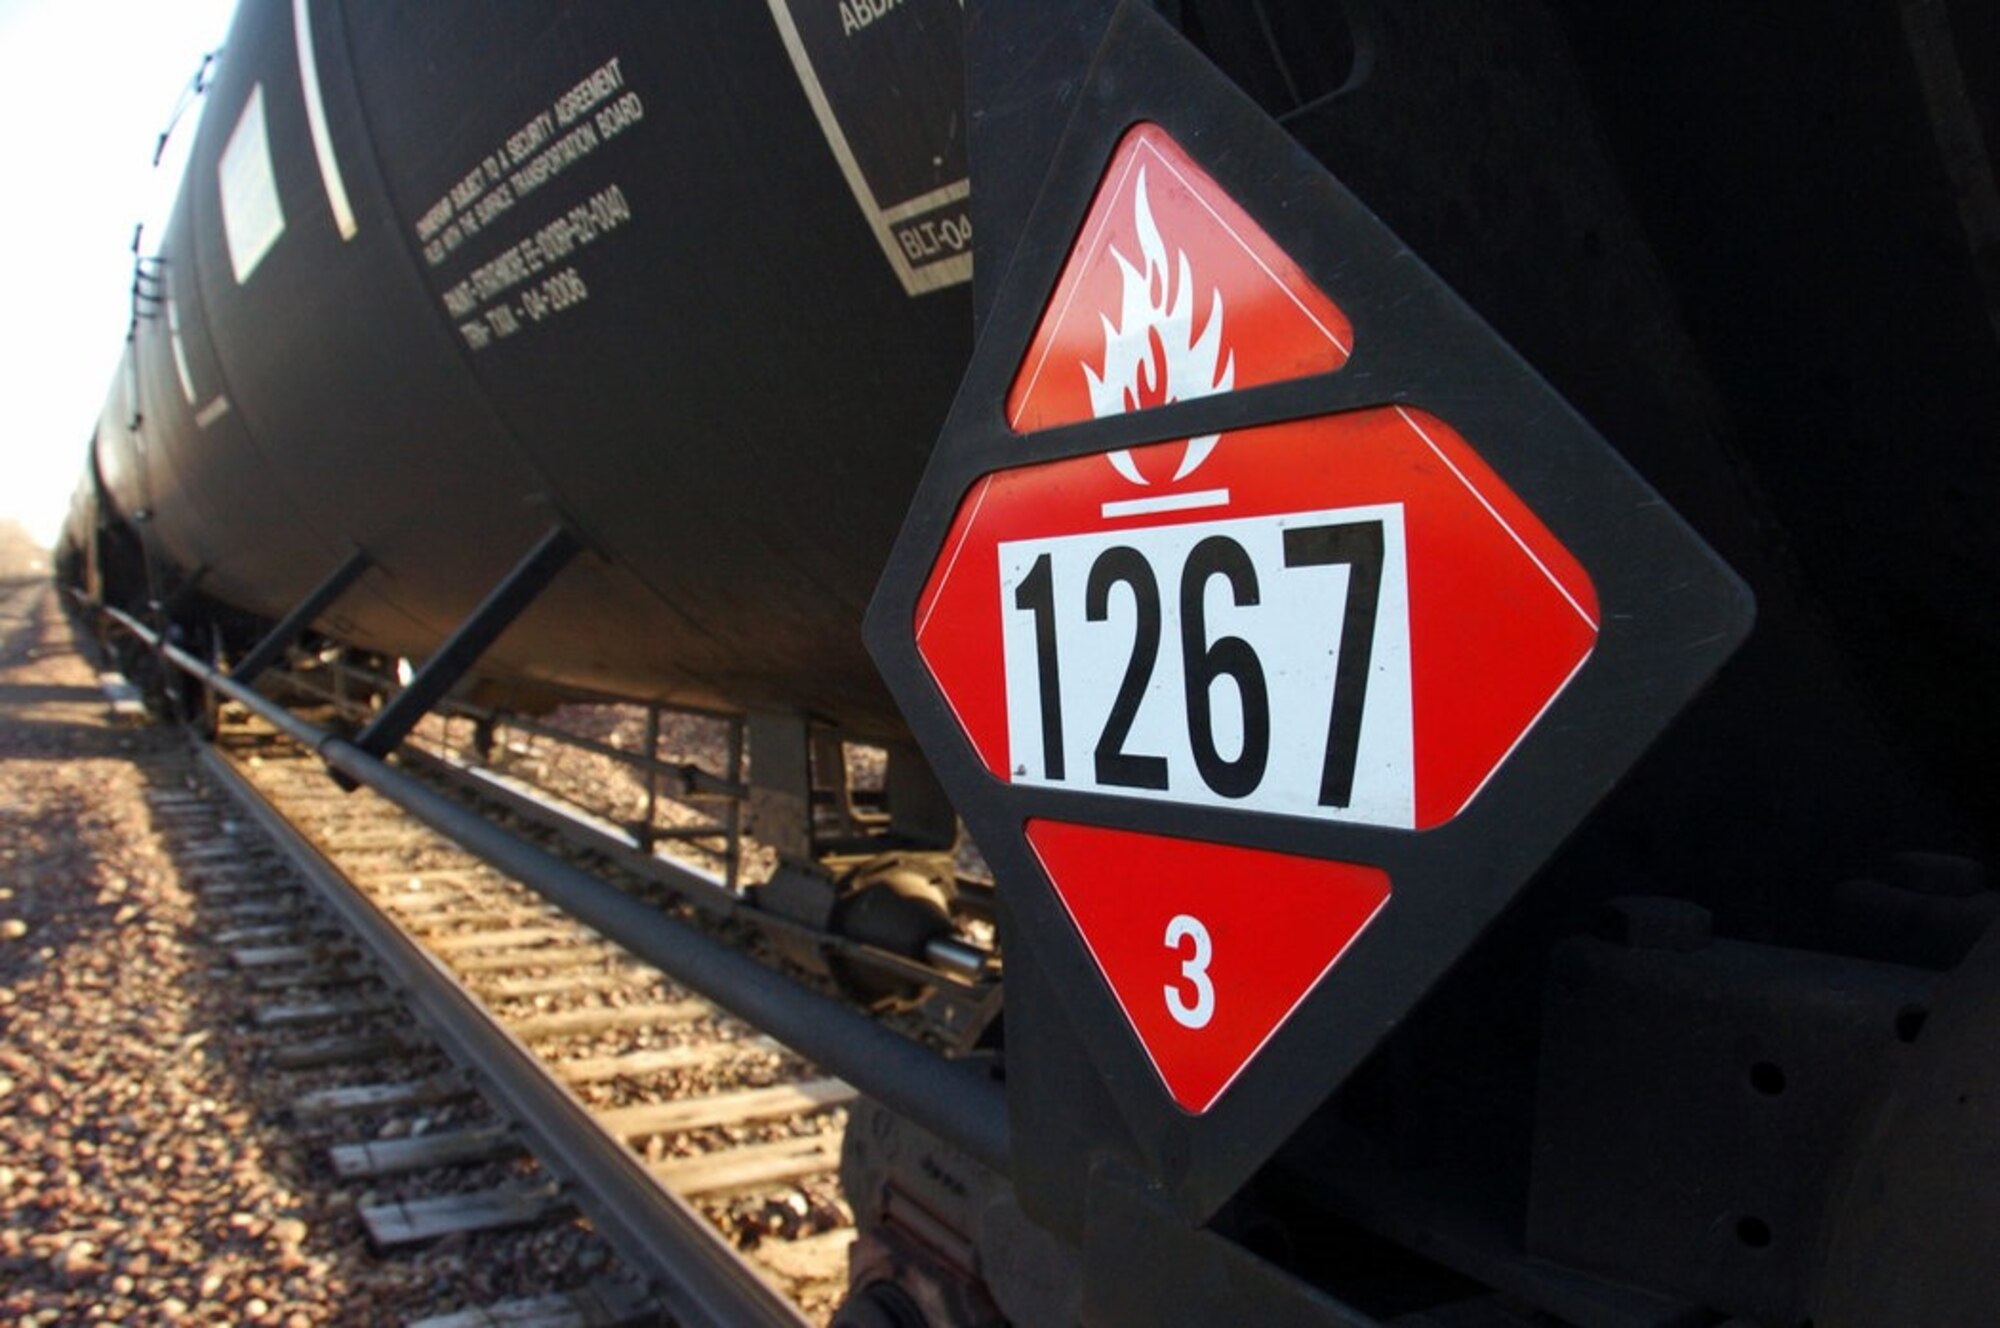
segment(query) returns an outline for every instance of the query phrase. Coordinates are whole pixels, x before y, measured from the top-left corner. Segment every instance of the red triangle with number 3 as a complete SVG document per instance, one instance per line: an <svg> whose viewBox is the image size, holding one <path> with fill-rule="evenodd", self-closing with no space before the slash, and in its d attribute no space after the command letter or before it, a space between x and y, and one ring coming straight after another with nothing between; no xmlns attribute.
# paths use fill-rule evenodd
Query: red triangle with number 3
<svg viewBox="0 0 2000 1328"><path fill-rule="evenodd" d="M1389 900L1390 878L1379 868L1297 857L1263 850L1047 820L1029 820L1025 835L1173 1101L1190 1114L1205 1114Z"/></svg>

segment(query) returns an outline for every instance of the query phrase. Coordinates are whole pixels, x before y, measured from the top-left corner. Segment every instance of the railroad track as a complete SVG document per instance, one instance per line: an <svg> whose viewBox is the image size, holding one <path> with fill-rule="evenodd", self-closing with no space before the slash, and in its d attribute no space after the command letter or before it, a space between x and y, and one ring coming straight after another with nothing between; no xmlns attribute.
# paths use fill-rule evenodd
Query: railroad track
<svg viewBox="0 0 2000 1328"><path fill-rule="evenodd" d="M48 591L49 583L45 578L38 577L29 579L0 578L0 652L10 656L16 652L20 637L29 632L35 622L42 595Z"/></svg>
<svg viewBox="0 0 2000 1328"><path fill-rule="evenodd" d="M195 840L185 848L206 870L202 896L243 980L256 989L273 1065L298 1081L292 1114L339 1178L356 1188L358 1213L376 1247L386 1251L475 1233L571 1222L580 1209L619 1255L605 1274L542 1308L597 1323L644 1317L665 1303L681 1318L823 1322L845 1293L852 1220L837 1187L842 1124L854 1091L688 991L365 790L343 794L318 760L268 729L233 722L200 757L212 783L264 829L256 848L219 801L198 796L155 810L184 820Z"/></svg>

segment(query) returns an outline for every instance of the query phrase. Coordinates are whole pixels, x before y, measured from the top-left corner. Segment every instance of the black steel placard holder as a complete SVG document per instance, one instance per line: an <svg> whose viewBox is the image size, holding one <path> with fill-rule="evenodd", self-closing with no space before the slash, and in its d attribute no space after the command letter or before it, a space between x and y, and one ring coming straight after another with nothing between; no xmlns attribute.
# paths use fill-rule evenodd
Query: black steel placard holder
<svg viewBox="0 0 2000 1328"><path fill-rule="evenodd" d="M1741 642L1754 616L1748 589L1585 420L1356 199L1147 5L1119 7L1078 90L1038 199L1010 256L996 237L980 236L979 280L1006 273L979 301L987 313L976 352L867 616L867 642L912 727L999 880L1007 974L1008 1082L1016 1189L1028 1213L1086 1249L1087 1301L1115 1319L1202 1298L1201 1278L1245 1292L1258 1276L1199 1230L1440 979ZM1390 405L1417 407L1450 423L1588 571L1602 605L1593 655L1465 810L1436 829L1404 831L1023 786L1000 781L982 763L916 650L915 610L963 496L987 473L1111 450ZM1022 435L1008 427L1004 403L1114 151L1134 124L1159 124L1352 319L1353 356L1339 371ZM1190 1115L1169 1099L1023 835L1030 817L1097 825L1381 867L1393 881L1392 901L1208 1112ZM1005 19L988 11L969 20L974 177L1008 148L980 135L1001 124L1021 143L1048 141L1049 126L1023 127L1019 108L982 107L981 45ZM1162 1271L1148 1288L1113 1286L1108 1241L1163 1240L1175 1230L1184 1254L1124 1264ZM1340 1307L1317 1301L1311 1313L1339 1322Z"/></svg>

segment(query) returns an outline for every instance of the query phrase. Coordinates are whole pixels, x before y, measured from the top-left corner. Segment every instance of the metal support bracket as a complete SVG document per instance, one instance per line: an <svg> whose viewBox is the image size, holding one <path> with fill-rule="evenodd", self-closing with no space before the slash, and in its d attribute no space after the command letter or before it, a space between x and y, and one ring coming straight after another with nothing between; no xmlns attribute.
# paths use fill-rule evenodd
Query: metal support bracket
<svg viewBox="0 0 2000 1328"><path fill-rule="evenodd" d="M233 681L248 685L280 658L306 631L372 564L366 552L357 548L267 633L230 674Z"/></svg>
<svg viewBox="0 0 2000 1328"><path fill-rule="evenodd" d="M810 727L804 715L753 713L747 723L750 764L749 817L751 830L761 842L773 848L781 859L810 865L814 858L810 748Z"/></svg>
<svg viewBox="0 0 2000 1328"><path fill-rule="evenodd" d="M354 746L376 758L388 754L448 691L583 547L576 537L560 525L550 530L422 667L404 690L397 694L355 740Z"/></svg>

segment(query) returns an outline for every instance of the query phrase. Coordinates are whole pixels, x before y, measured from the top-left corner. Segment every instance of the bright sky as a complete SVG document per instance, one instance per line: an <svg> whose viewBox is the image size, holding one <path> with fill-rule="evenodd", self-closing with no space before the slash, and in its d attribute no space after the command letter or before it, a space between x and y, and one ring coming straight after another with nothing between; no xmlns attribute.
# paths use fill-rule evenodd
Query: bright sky
<svg viewBox="0 0 2000 1328"><path fill-rule="evenodd" d="M222 44L233 0L0 0L0 124L7 126L6 183L0 190L0 252L7 268L0 289L0 517L15 516L43 541L52 541L83 468L86 442L113 372L129 319L132 229L145 214L163 215L177 168L150 166L154 145L203 53ZM191 118L174 135L176 149L190 139Z"/></svg>

